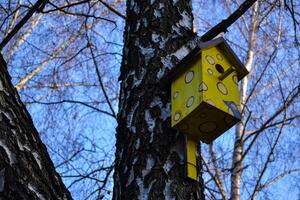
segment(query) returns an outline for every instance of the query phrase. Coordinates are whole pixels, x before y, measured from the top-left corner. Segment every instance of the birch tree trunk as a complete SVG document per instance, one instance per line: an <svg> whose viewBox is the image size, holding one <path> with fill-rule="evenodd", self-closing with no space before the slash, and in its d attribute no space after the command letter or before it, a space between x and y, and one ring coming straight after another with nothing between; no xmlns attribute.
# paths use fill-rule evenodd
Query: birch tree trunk
<svg viewBox="0 0 300 200"><path fill-rule="evenodd" d="M243 144L243 133L245 128L243 122L241 122L236 126L235 135L235 139L233 155L232 159L232 163L231 186L231 200L240 200L241 183L241 179L243 168L242 158L244 142ZM256 34L258 26L258 17L257 13L259 4L256 1L253 8L253 12L251 20L251 29L249 33L248 47L247 58L245 66L250 72L253 64L254 56L254 49L256 38ZM240 90L240 110L243 110L246 102L248 82L249 76L247 76L241 81ZM243 117L243 111L242 114Z"/></svg>
<svg viewBox="0 0 300 200"><path fill-rule="evenodd" d="M193 20L191 2L190 0L149 0L145 1L135 0L127 0L127 17L124 35L124 45L120 79L121 83L121 88L119 104L118 124L116 138L116 156L114 180L114 189L113 200L151 199L155 200L164 199L204 199L201 175L199 176L200 182L191 181L185 177L184 144L184 135L171 128L170 115L170 86L164 85L161 80L168 71L164 57L173 53L178 54L177 49L193 37L192 24Z"/></svg>
<svg viewBox="0 0 300 200"><path fill-rule="evenodd" d="M53 164L48 154L45 146L40 139L39 135L33 124L32 120L24 105L22 103L16 91L11 82L5 62L0 53L0 200L44 200L48 199L63 200L72 199L59 176L56 172Z"/></svg>

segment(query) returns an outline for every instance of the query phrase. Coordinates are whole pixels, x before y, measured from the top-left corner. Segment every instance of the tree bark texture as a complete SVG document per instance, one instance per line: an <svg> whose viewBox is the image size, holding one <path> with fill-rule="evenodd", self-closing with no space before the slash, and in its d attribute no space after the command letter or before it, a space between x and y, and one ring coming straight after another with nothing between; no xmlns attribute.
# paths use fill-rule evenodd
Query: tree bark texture
<svg viewBox="0 0 300 200"><path fill-rule="evenodd" d="M22 102L16 90L11 83L11 79L8 73L6 64L1 54L0 56L0 200L49 200L47 199L59 200L72 199L70 194L62 182L61 178L56 172L53 164L48 154L46 147L42 142L29 114Z"/></svg>
<svg viewBox="0 0 300 200"><path fill-rule="evenodd" d="M199 183L185 178L184 141L184 135L171 127L170 96L170 85L166 85L162 80L171 69L167 66L172 66L186 54L185 48L179 48L196 35L192 31L192 9L190 0L147 0L143 1L137 0L127 0L127 17L124 35L124 42L123 57L120 76L121 84L117 132L116 137L116 156L114 180L114 189L113 200L151 199L155 200L166 199L204 199L201 172L199 168Z"/></svg>

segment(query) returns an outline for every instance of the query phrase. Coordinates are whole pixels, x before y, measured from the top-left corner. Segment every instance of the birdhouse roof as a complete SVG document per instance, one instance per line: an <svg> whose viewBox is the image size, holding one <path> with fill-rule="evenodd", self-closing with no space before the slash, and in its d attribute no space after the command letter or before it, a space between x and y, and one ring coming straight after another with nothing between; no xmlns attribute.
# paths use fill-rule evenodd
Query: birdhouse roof
<svg viewBox="0 0 300 200"><path fill-rule="evenodd" d="M178 66L171 70L170 75L173 78L176 74L184 69L186 63L194 58L197 54L201 54L201 51L213 47L217 47L222 51L224 55L232 64L236 69L237 75L239 81L245 77L249 72L229 45L223 37L221 37L205 42L199 41L198 37L195 41L196 45L193 45L194 47L187 55L180 60Z"/></svg>

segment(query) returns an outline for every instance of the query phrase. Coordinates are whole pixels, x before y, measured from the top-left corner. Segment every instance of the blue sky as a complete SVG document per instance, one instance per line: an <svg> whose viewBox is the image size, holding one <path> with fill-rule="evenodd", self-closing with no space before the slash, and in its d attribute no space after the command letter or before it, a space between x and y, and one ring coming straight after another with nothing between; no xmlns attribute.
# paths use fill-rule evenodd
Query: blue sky
<svg viewBox="0 0 300 200"><path fill-rule="evenodd" d="M84 152L69 165L57 169L65 175L76 175L76 169L84 166L81 172L92 169L97 167L97 163L86 165L93 159L98 159L106 165L112 164L114 157L115 131L116 121L112 118L82 105L69 103L48 105L34 103L27 105L37 128L41 134L43 141L48 145L50 154L55 164L59 164L64 158L82 148L89 150ZM35 78L28 82L27 86L38 86L50 83L87 83L95 86L81 87L68 87L56 89L42 88L29 88L19 91L23 100L28 103L34 100L44 102L52 102L64 99L75 100L87 102L91 105L109 112L109 108L106 103L100 103L104 100L102 91L99 87L89 50L85 49L71 61L65 63L65 61L86 45L85 35L81 34L75 42L70 45L45 67ZM9 62L9 68L15 84L19 81L21 77L30 72L50 55L49 53L78 31L81 26L82 22L79 18L71 17L62 17L56 13L41 17L41 21L24 43L18 49ZM110 23L100 21L88 34L92 39L101 74L111 96L115 97L119 87L118 78L122 52L124 20L107 12L105 16L116 21L117 27ZM296 85L300 83L299 68L299 56L293 45L293 33L290 18L285 14L283 22L285 37L275 59L259 87L264 87L274 79L275 72L279 75L283 73L284 69L296 60L298 60L283 77L281 83L286 94ZM299 167L299 128L295 122L290 128L286 128L276 154L279 159L270 164L275 170L291 167ZM223 1L199 1L193 0L193 6L197 33L201 35L228 15L225 8ZM275 95L278 91L278 82L275 77L275 83L260 95L250 101L250 107L253 111L253 116L257 118L250 123L249 129L257 127L265 116L261 113L263 108L269 108L264 110L267 116L280 105L280 99ZM271 199L299 199L299 175L296 174L283 179L269 189ZM261 23L261 28L258 34L259 40L255 49L269 45L271 52L272 40L275 35L278 12L274 12L271 16ZM241 20L229 28L225 36L242 61L245 61L247 44L238 30L237 24L243 24ZM227 153L223 164L230 168L231 151L233 144L234 127L216 141L216 146ZM255 160L256 152L266 151L265 147L278 129L274 129L267 132L257 144L251 153L251 158L246 160L244 164L256 162L261 164L264 160ZM94 182L90 181L75 185L70 189L75 199L83 199L86 189L95 187ZM268 55L268 51L256 53L254 69L251 76L259 75ZM252 178L256 171L255 164L245 170L244 177L245 183ZM120 12L125 14L124 3L120 3L117 8ZM118 108L117 98L112 103L116 112ZM261 193L257 198L266 199L265 193ZM66 185L70 184L73 179L65 178ZM243 189L242 196L244 200L247 195L247 191ZM249 11L245 16L246 22L250 21ZM271 171L265 174L265 179L271 176ZM230 4L232 11L237 7ZM299 103L295 105L295 110L299 108ZM250 81L250 87L255 83ZM94 175L101 177L102 173ZM112 188L111 183L107 189ZM94 22L90 18L89 23ZM229 182L229 176L225 179ZM84 7L79 9L85 11ZM269 33L268 38L265 33Z"/></svg>

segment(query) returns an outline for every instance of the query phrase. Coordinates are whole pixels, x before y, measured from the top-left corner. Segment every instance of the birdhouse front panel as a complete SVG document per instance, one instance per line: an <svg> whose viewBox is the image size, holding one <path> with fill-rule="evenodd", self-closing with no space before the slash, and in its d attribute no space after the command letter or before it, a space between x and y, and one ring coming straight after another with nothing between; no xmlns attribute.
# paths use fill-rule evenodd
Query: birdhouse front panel
<svg viewBox="0 0 300 200"><path fill-rule="evenodd" d="M221 51L216 47L212 47L202 51L202 55L203 59L202 58L203 74L203 84L211 86L204 91L203 92L203 100L210 104L235 117L240 119L240 114L238 110L238 106L240 103L239 99L238 80L236 72L234 70L227 76L221 81L219 77L221 76L232 67L234 68L227 58L223 55Z"/></svg>
<svg viewBox="0 0 300 200"><path fill-rule="evenodd" d="M237 74L233 65L217 46L201 50L201 54L197 54L192 61L188 62L184 71L178 74L174 79L172 83L172 127L176 126L180 130L196 140L200 139L204 142L209 143L226 131L239 121L241 117L240 113L238 109L239 102L238 81Z"/></svg>

